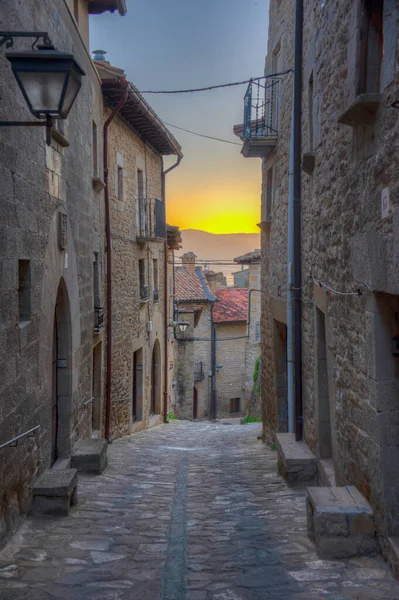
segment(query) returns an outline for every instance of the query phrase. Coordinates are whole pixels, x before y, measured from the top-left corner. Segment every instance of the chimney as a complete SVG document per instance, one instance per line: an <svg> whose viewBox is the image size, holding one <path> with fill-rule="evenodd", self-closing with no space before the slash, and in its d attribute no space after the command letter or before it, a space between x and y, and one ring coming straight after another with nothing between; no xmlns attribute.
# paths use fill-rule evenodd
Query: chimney
<svg viewBox="0 0 399 600"><path fill-rule="evenodd" d="M95 50L91 52L94 54L93 60L97 61L101 61L106 63L108 64L110 63L106 60L105 56L107 53L106 51L99 49L100 50Z"/></svg>
<svg viewBox="0 0 399 600"><path fill-rule="evenodd" d="M194 274L195 272L195 259L198 257L192 252L188 252L181 256L183 268L184 267L185 267L188 273Z"/></svg>
<svg viewBox="0 0 399 600"><path fill-rule="evenodd" d="M208 286L213 296L216 294L217 286L217 274L213 271L206 271L204 272L208 285Z"/></svg>

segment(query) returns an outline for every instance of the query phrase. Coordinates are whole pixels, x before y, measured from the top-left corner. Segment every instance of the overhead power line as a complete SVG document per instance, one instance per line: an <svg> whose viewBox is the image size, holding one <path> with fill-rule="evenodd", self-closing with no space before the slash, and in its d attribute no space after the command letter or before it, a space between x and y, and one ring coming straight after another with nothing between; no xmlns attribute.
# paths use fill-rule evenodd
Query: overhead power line
<svg viewBox="0 0 399 600"><path fill-rule="evenodd" d="M192 93L197 92L208 91L212 90L243 85L251 82L265 79L276 78L287 74L294 71L292 68L285 71L262 76L245 80L223 84L214 85L205 87L197 88L174 90L141 90L137 93L146 94L171 94Z"/></svg>
<svg viewBox="0 0 399 600"><path fill-rule="evenodd" d="M238 142L235 142L207 135L192 131L193 130L186 129L164 121L164 124L170 127L172 127L185 132L201 137L229 144L242 146L242 144Z"/></svg>

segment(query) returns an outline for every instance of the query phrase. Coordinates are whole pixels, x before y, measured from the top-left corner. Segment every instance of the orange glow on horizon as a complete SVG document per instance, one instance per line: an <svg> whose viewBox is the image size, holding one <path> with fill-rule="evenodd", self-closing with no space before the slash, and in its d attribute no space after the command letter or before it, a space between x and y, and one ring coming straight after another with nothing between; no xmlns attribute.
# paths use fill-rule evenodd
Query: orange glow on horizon
<svg viewBox="0 0 399 600"><path fill-rule="evenodd" d="M237 185L220 189L206 190L202 189L194 190L187 186L191 193L186 194L180 185L174 190L172 184L167 191L167 222L172 225L176 225L183 229L195 229L217 234L238 233L260 233L257 224L260 220L259 182L254 180L253 185L248 185L248 181L243 185Z"/></svg>

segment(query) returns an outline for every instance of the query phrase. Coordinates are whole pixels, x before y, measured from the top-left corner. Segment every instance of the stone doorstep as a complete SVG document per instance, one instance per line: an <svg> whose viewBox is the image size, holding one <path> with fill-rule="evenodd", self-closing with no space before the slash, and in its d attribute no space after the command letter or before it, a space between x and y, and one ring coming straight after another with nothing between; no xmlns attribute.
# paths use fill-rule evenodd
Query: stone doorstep
<svg viewBox="0 0 399 600"><path fill-rule="evenodd" d="M396 579L399 579L399 537L388 537L388 551L386 556L388 563L394 574Z"/></svg>
<svg viewBox="0 0 399 600"><path fill-rule="evenodd" d="M322 557L331 558L346 558L375 553L377 548L373 509L359 491L353 485L343 487L318 487L308 488L307 505L307 513L308 535L315 543L318 551Z"/></svg>
<svg viewBox="0 0 399 600"><path fill-rule="evenodd" d="M84 439L76 442L74 446L71 458L71 467L80 472L84 472L100 474L103 472L107 465L107 454L108 444L105 439Z"/></svg>
<svg viewBox="0 0 399 600"><path fill-rule="evenodd" d="M278 433L276 436L276 448L278 455L279 470L283 476L289 483L306 482L317 481L317 460L315 456L304 441L296 442L294 433Z"/></svg>
<svg viewBox="0 0 399 600"><path fill-rule="evenodd" d="M47 469L37 480L33 488L33 496L31 512L35 516L49 515L68 516L71 505L77 504L77 473L76 469L56 469L51 470Z"/></svg>
<svg viewBox="0 0 399 600"><path fill-rule="evenodd" d="M72 468L69 469L60 470L53 470L47 469L38 479L34 485L33 490L34 496L40 495L41 496L46 496L53 497L70 495L77 485L77 470Z"/></svg>

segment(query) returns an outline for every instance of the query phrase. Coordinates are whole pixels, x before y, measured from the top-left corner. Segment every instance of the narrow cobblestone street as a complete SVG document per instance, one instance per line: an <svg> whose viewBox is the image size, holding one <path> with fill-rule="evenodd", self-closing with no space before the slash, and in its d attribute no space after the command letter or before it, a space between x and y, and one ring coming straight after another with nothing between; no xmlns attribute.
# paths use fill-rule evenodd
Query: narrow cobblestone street
<svg viewBox="0 0 399 600"><path fill-rule="evenodd" d="M79 476L79 503L67 518L29 518L0 554L0 598L6 600L90 599L95 600L127 599L148 600L236 600L252 599L311 600L326 598L337 600L394 600L399 598L399 587L381 557L336 561L320 561L307 537L304 492L290 489L276 473L276 454L257 439L260 429L258 424L245 426L202 423L173 422L118 440L109 447L109 465L102 476Z"/></svg>

